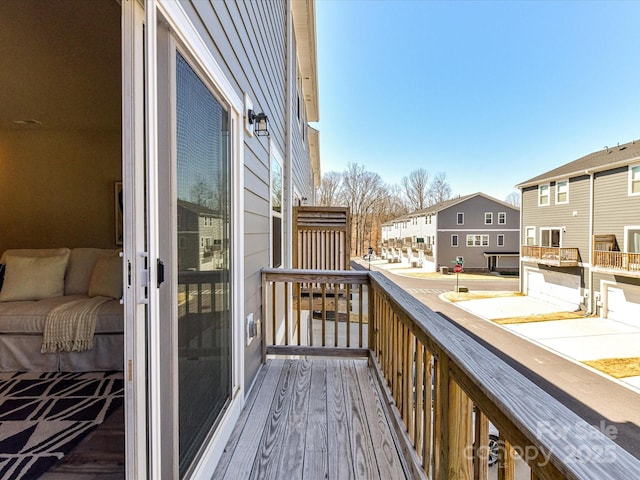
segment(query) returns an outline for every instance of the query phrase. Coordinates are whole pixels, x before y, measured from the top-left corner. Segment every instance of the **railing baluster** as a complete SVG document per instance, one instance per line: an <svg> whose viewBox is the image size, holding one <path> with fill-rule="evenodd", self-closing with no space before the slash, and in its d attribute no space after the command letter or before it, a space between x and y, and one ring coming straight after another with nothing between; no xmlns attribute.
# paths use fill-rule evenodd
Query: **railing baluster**
<svg viewBox="0 0 640 480"><path fill-rule="evenodd" d="M334 346L338 346L338 341L339 319L339 284L335 283L334 286Z"/></svg>
<svg viewBox="0 0 640 480"><path fill-rule="evenodd" d="M515 476L515 465L514 450L510 443L500 434L500 438L499 442L500 446L499 450L498 469L498 480L514 480Z"/></svg>
<svg viewBox="0 0 640 480"><path fill-rule="evenodd" d="M326 283L322 283L321 288L321 295L322 315L322 347L326 346Z"/></svg>
<svg viewBox="0 0 640 480"><path fill-rule="evenodd" d="M478 408L475 407L474 438L474 480L487 480L488 476L488 456L489 452L488 448L489 440L489 421L485 414Z"/></svg>
<svg viewBox="0 0 640 480"><path fill-rule="evenodd" d="M297 340L297 345L301 345L301 306L302 308L301 299L301 286L300 282L295 282L296 300L296 318Z"/></svg>
<svg viewBox="0 0 640 480"><path fill-rule="evenodd" d="M276 315L276 310L277 300L276 289L277 285L276 282L272 282L272 339L272 344L277 346Z"/></svg>
<svg viewBox="0 0 640 480"><path fill-rule="evenodd" d="M289 331L289 282L284 282L284 319L285 341L285 345L289 345L289 336L290 338Z"/></svg>
<svg viewBox="0 0 640 480"><path fill-rule="evenodd" d="M422 447L423 443L423 427L424 425L423 418L425 414L425 399L426 393L424 381L424 347L420 341L417 341L416 348L416 360L415 364L416 370L415 397L415 414L413 434L414 447L418 454L420 459L424 462L424 452Z"/></svg>
<svg viewBox="0 0 640 480"><path fill-rule="evenodd" d="M314 345L313 336L313 325L314 327L313 320L313 286L311 283L307 283L308 295L308 302L309 334L309 345L312 346Z"/></svg>
<svg viewBox="0 0 640 480"><path fill-rule="evenodd" d="M362 284L359 284L359 307L358 311L359 325L359 348L363 348L363 288Z"/></svg>
<svg viewBox="0 0 640 480"><path fill-rule="evenodd" d="M350 340L351 320L351 284L346 283L346 313L347 311L346 320L346 346L349 347L351 346Z"/></svg>

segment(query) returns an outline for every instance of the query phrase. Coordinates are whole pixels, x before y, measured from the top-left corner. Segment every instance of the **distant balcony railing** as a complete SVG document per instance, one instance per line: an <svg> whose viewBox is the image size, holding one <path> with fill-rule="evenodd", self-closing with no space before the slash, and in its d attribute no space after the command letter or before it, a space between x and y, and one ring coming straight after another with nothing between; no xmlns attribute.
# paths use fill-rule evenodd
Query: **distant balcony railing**
<svg viewBox="0 0 640 480"><path fill-rule="evenodd" d="M524 245L521 248L521 255L523 259L546 265L561 267L566 267L577 266L579 262L579 248L552 247L548 247Z"/></svg>
<svg viewBox="0 0 640 480"><path fill-rule="evenodd" d="M340 356L344 355L367 356L384 394L392 425L398 434L411 477L444 480L451 478L488 479L489 421L499 430L499 479L514 479L516 458L525 461L530 468L530 479L628 479L640 470L640 462L606 436L587 423L471 337L431 310L379 272L293 270L263 270L263 287L267 330L263 336L264 354Z"/></svg>
<svg viewBox="0 0 640 480"><path fill-rule="evenodd" d="M627 253L615 251L608 251L596 250L592 253L594 254L593 263L594 267L599 268L624 272L636 275L640 275L640 253Z"/></svg>

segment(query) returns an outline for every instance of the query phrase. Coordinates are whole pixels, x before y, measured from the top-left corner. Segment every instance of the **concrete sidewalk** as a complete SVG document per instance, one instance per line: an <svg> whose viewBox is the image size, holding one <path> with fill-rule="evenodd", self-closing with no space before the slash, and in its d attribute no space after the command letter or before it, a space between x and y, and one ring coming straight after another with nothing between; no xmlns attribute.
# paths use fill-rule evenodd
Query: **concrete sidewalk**
<svg viewBox="0 0 640 480"><path fill-rule="evenodd" d="M617 321L594 317L586 317L574 319L543 321L501 325L500 326L514 333L577 363L588 360L611 358L627 358L640 357L640 327ZM457 301L452 304L488 321L503 318L520 317L564 311L564 308L527 296L502 296L498 297ZM399 263L391 264L382 260L372 260L371 265L397 274L424 278L426 271L421 268L412 268L406 264ZM640 375L616 380L622 384L640 392ZM449 301L444 294L439 298ZM360 261L360 265L365 265L364 261ZM583 364L584 368L591 368Z"/></svg>

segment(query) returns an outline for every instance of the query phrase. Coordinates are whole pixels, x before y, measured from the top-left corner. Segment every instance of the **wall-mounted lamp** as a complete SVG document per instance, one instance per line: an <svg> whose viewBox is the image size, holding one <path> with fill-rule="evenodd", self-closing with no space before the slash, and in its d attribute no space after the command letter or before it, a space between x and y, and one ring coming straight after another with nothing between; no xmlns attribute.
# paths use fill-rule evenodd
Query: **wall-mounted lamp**
<svg viewBox="0 0 640 480"><path fill-rule="evenodd" d="M262 113L256 114L253 110L249 109L247 114L249 123L254 126L254 132L256 136L269 136L268 125L268 118L266 114Z"/></svg>

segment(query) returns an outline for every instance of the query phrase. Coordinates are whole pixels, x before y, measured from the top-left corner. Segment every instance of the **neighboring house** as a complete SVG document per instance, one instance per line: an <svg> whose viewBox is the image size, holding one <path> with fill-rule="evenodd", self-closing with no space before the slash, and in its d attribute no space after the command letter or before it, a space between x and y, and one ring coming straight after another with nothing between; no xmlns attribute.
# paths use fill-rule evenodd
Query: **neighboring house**
<svg viewBox="0 0 640 480"><path fill-rule="evenodd" d="M423 267L430 271L435 271L441 267L452 267L457 257L463 257L465 270L476 271L518 271L520 214L517 208L482 193L475 194L454 198L422 210L397 218L382 225L382 238L384 247L389 249L393 246L403 248L411 247L415 251L421 249L424 253Z"/></svg>
<svg viewBox="0 0 640 480"><path fill-rule="evenodd" d="M564 306L568 309L584 309L590 313L598 313L603 317L640 325L640 140L595 152L528 180L518 185L522 193L522 226L521 287L523 292Z"/></svg>
<svg viewBox="0 0 640 480"><path fill-rule="evenodd" d="M127 478L208 478L214 470L262 362L263 304L261 268L275 266L292 267L292 213L294 205L313 205L320 178L319 133L307 124L319 120L314 0L225 1L147 0L143 2L111 0L73 1L8 0L0 3L0 30L4 42L0 63L0 140L2 184L0 191L1 251L11 248L92 247L123 248L126 452ZM114 228L114 182L123 182L122 230Z"/></svg>

